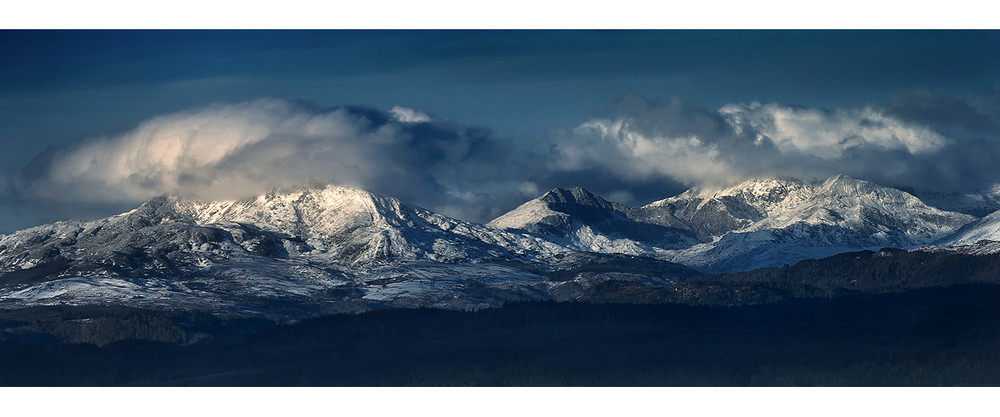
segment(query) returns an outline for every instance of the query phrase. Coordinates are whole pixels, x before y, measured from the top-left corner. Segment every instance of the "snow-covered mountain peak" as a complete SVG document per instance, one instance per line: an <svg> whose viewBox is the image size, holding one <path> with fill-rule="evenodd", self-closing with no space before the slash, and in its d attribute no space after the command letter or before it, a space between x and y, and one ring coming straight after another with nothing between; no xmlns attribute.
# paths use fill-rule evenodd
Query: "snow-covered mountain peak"
<svg viewBox="0 0 1000 417"><path fill-rule="evenodd" d="M406 204L394 198L348 187L331 186L305 187L290 191L273 191L254 197L237 200L207 202L189 201L167 196L153 198L131 212L92 222L71 222L42 226L6 237L0 244L0 261L10 265L36 265L63 259L106 259L120 256L133 264L156 269L160 265L197 270L207 255L230 259L258 256L306 260L326 265L368 267L396 262L423 261L450 263L543 258L570 250L538 238L461 221Z"/></svg>
<svg viewBox="0 0 1000 417"><path fill-rule="evenodd" d="M695 189L631 211L631 217L650 223L693 231L704 244L666 253L662 258L701 267L729 270L778 265L777 259L797 260L807 257L821 257L847 250L876 249L883 247L911 248L940 240L975 219L969 215L941 210L927 205L909 193L840 174L827 180L809 182L791 179L753 179L725 189L713 191Z"/></svg>
<svg viewBox="0 0 1000 417"><path fill-rule="evenodd" d="M177 197L169 195L163 195L152 198L145 202L135 209L120 215L128 226L135 228L150 226L171 222L190 222L193 220L185 213L177 211L177 204L180 200Z"/></svg>
<svg viewBox="0 0 1000 417"><path fill-rule="evenodd" d="M557 212L550 208L548 203L540 198L536 198L524 203L516 208L490 221L487 225L497 229L507 229L530 230L531 226L540 223L556 223L569 225L569 214Z"/></svg>
<svg viewBox="0 0 1000 417"><path fill-rule="evenodd" d="M528 232L539 235L572 249L605 253L618 253L632 255L651 255L659 248L672 248L689 246L697 242L690 232L661 224L649 222L632 217L634 209L619 203L610 202L579 187L568 189L554 189L491 221L488 225L494 228Z"/></svg>
<svg viewBox="0 0 1000 417"><path fill-rule="evenodd" d="M792 190L807 187L803 181L796 179L774 178L765 178L750 179L733 186L715 192L708 197L737 196L752 196L757 198L761 198L777 194L782 194L787 190Z"/></svg>
<svg viewBox="0 0 1000 417"><path fill-rule="evenodd" d="M762 178L749 180L730 188L722 190L711 195L708 199L734 198L744 202L765 214L769 214L777 210L795 205L808 198L813 191L811 185L799 180L789 179Z"/></svg>
<svg viewBox="0 0 1000 417"><path fill-rule="evenodd" d="M611 203L599 196L590 192L584 188L578 187L573 187L568 189L556 188L542 195L537 199L549 203L576 204L578 205L605 208L611 208L613 203Z"/></svg>
<svg viewBox="0 0 1000 417"><path fill-rule="evenodd" d="M731 232L748 227L757 222L786 211L808 199L814 194L813 185L799 180L791 179L760 178L748 180L731 187L719 189L693 188L678 195L655 202L635 210L634 217L666 226L684 228L694 231L702 241L710 241Z"/></svg>
<svg viewBox="0 0 1000 417"><path fill-rule="evenodd" d="M813 192L811 184L795 179L757 178L744 181L736 185L720 189L694 187L678 195L650 203L642 208L650 209L681 205L687 206L693 203L696 210L716 206L721 202L733 202L738 201L751 207L760 214L767 214L782 207L796 204L807 198Z"/></svg>
<svg viewBox="0 0 1000 417"><path fill-rule="evenodd" d="M585 220L603 220L610 216L624 216L621 212L628 209L626 206L608 201L599 196L579 187L574 187L569 189L557 188L553 189L538 197L491 221L487 225L500 229L518 229L538 232L544 229L550 232L563 231L556 234L568 231L571 227L572 218L579 217Z"/></svg>
<svg viewBox="0 0 1000 417"><path fill-rule="evenodd" d="M781 211L772 212L767 218L740 231L754 231L792 228L799 224L837 228L861 236L868 236L886 239L885 244L908 246L930 242L956 230L963 225L974 220L973 216L940 210L929 206L907 192L843 175L839 175L812 186L807 195L795 204L785 205Z"/></svg>
<svg viewBox="0 0 1000 417"><path fill-rule="evenodd" d="M975 252L996 251L997 244L979 245L980 241L1000 239L1000 211L956 231L974 217L930 207L909 193L844 175L819 181L762 178L715 191L693 190L637 209L611 202L581 188L554 189L483 225L457 220L381 195L349 187L326 185L271 192L239 200L196 202L169 196L154 197L130 212L90 222L60 222L0 236L0 273L15 294L73 292L86 281L132 289L140 301L164 292L192 299L203 287L224 294L236 287L239 298L274 290L305 298L333 288L364 288L354 295L378 301L458 289L482 295L481 284L494 290L514 288L529 295L549 292L540 274L575 266L579 259L603 259L630 267L651 259L679 263L706 271L732 271L779 265L851 251L888 247L913 248L932 243L974 246ZM539 287L524 287L514 282L541 282Z"/></svg>
<svg viewBox="0 0 1000 417"><path fill-rule="evenodd" d="M322 187L308 186L292 191L273 191L254 197L239 200L207 202L177 202L178 209L194 218L200 224L224 223L228 222L251 223L263 228L293 234L303 233L321 235L359 227L365 225L398 226L408 223L414 215L429 213L425 210L410 207L396 199L353 188L334 185L327 185Z"/></svg>
<svg viewBox="0 0 1000 417"><path fill-rule="evenodd" d="M467 258L471 252L483 251L482 244L469 239L467 235L448 233L451 229L470 230L474 228L463 222L408 205L394 198L344 186L327 185L322 187L308 186L292 191L272 191L255 197L232 201L202 202L177 202L178 211L188 214L200 225L229 224L251 224L264 230L303 240L315 253L353 263L392 259L420 259L426 257L455 260Z"/></svg>
<svg viewBox="0 0 1000 417"><path fill-rule="evenodd" d="M808 187L807 183L797 179L774 178L762 177L749 179L734 185L723 187L713 187L695 186L675 196L669 197L647 204L646 207L663 206L678 200L703 199L710 199L723 197L750 196L759 199L777 194L781 194L786 190L791 190Z"/></svg>
<svg viewBox="0 0 1000 417"><path fill-rule="evenodd" d="M841 174L827 179L818 185L817 191L831 194L842 195L857 195L873 193L879 193L895 195L906 194L903 191L895 188L886 187L862 180Z"/></svg>
<svg viewBox="0 0 1000 417"><path fill-rule="evenodd" d="M821 208L835 211L859 209L863 207L902 216L908 215L905 211L912 210L914 214L931 213L937 215L947 212L929 207L907 192L844 175L839 175L821 181L807 182L795 179L778 179L770 178L752 179L731 187L715 191L693 189L679 195L652 203L641 209L648 210L673 208L680 218L695 221L698 213L715 212L738 219L756 221L775 218L805 220L811 216L801 216L804 208ZM959 216L965 221L972 221L968 216Z"/></svg>

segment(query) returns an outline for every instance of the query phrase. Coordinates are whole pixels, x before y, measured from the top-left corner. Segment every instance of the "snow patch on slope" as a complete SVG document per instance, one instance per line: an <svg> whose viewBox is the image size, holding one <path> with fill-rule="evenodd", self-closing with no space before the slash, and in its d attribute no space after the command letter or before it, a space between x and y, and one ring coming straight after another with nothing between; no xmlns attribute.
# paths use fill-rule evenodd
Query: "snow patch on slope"
<svg viewBox="0 0 1000 417"><path fill-rule="evenodd" d="M547 203L538 199L533 199L489 222L487 225L498 229L520 229L524 230L538 223L568 223L570 215L555 211L550 209Z"/></svg>
<svg viewBox="0 0 1000 417"><path fill-rule="evenodd" d="M940 241L935 247L937 249L950 250L964 253L977 254L981 254L1000 253L1000 211L996 211L976 221L969 224L962 228L954 234Z"/></svg>

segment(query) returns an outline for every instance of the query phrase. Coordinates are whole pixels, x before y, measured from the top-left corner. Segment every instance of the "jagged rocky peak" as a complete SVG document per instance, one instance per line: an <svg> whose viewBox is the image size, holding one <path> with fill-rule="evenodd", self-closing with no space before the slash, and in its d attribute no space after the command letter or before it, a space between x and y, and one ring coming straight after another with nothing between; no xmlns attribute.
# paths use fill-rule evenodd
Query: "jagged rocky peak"
<svg viewBox="0 0 1000 417"><path fill-rule="evenodd" d="M582 188L567 189L557 188L544 194L493 220L489 225L496 228L527 232L539 235L572 249L603 253L615 253L642 256L652 255L659 248L678 248L690 246L698 242L688 230L644 221L632 217L634 209L619 203L610 202Z"/></svg>
<svg viewBox="0 0 1000 417"><path fill-rule="evenodd" d="M0 252L0 263L32 265L61 256L83 263L94 263L120 252L129 263L118 263L132 269L163 264L197 272L206 257L233 259L257 256L274 259L303 256L331 264L344 265L376 264L394 261L425 260L444 262L460 262L478 259L507 259L526 253L550 252L555 245L538 242L512 234L461 221L405 204L396 199L352 188L331 185L319 187L304 187L290 191L273 191L253 197L238 200L207 202L187 201L168 196L155 197L128 213L92 222L76 222L44 226L9 237Z"/></svg>
<svg viewBox="0 0 1000 417"><path fill-rule="evenodd" d="M169 195L161 195L150 199L142 204L137 208L129 212L124 214L123 219L126 225L133 228L138 228L156 225L171 222L193 222L192 218L178 209L178 204L180 201L177 197Z"/></svg>
<svg viewBox="0 0 1000 417"><path fill-rule="evenodd" d="M342 258L349 263L365 262L383 259L410 259L420 257L423 252L410 243L401 229L408 227L419 229L440 229L429 224L420 216L431 217L426 210L408 207L396 199L349 187L327 185L323 186L305 186L292 191L273 190L258 196L239 200L210 202L180 202L181 211L186 212L201 224L251 224L263 230L283 234L304 241L319 252Z"/></svg>
<svg viewBox="0 0 1000 417"><path fill-rule="evenodd" d="M816 191L820 191L828 193L832 195L856 195L877 193L882 195L901 196L905 195L910 196L908 192L895 188L882 186L871 182L841 174L823 181L816 187Z"/></svg>
<svg viewBox="0 0 1000 417"><path fill-rule="evenodd" d="M255 197L241 200L203 203L184 203L184 210L204 225L235 223L253 225L266 231L280 233L304 241L317 254L351 264L400 260L428 259L445 262L454 262L485 258L509 258L514 253L547 251L546 247L554 245L528 241L519 236L441 215L419 207L407 204L395 198L354 188L334 185L304 187L291 191L274 191Z"/></svg>
<svg viewBox="0 0 1000 417"><path fill-rule="evenodd" d="M542 195L537 199L552 204L571 204L609 209L614 209L614 204L593 193L581 187L573 187L568 189L556 188Z"/></svg>
<svg viewBox="0 0 1000 417"><path fill-rule="evenodd" d="M878 190L889 190L902 191L895 188L885 187L865 180L859 179L843 174L824 179L805 180L793 178L775 178L765 177L749 179L734 185L720 188L702 187L693 187L681 194L649 204L649 206L663 205L680 200L702 199L703 200L735 197L752 202L759 202L763 205L781 202L790 197L798 197L807 196L822 191L826 192L833 191L856 193L863 193Z"/></svg>
<svg viewBox="0 0 1000 417"><path fill-rule="evenodd" d="M588 222L598 222L603 221L610 217L624 217L624 212L628 210L626 206L608 201L599 196L579 187L568 188L556 188L534 199L529 201L491 221L488 225L492 227L503 229L517 229L537 233L563 234L568 233L573 229L573 220Z"/></svg>
<svg viewBox="0 0 1000 417"><path fill-rule="evenodd" d="M537 271L560 271L580 258L604 254L624 268L616 277L635 276L661 270L663 265L616 255L620 254L680 263L707 271L723 272L774 266L850 251L891 247L907 249L936 242L974 243L1000 236L1000 213L953 233L973 217L931 208L909 193L846 176L822 180L756 179L716 190L695 189L637 209L611 202L581 188L554 189L493 220L488 227L446 217L389 197L348 187L328 185L279 190L240 200L197 202L166 196L155 197L130 212L90 222L64 222L27 229L0 238L0 288L25 299L46 300L64 292L101 303L120 294L139 294L146 300L167 293L193 301L202 287L223 295L239 286L237 298L272 290L306 300L321 289L364 288L365 299L386 300L409 297L410 291L444 294L447 305L454 305L452 283L459 278L498 288L520 288L527 294L552 294ZM419 295L423 306L445 299ZM201 279L195 287L171 286ZM445 287L426 284L432 281L445 283Z"/></svg>
<svg viewBox="0 0 1000 417"><path fill-rule="evenodd" d="M635 210L634 217L666 226L684 228L693 231L702 241L710 241L727 233L747 227L772 215L800 203L811 195L811 186L803 181L792 179L761 178L748 180L734 186L718 189L695 187L676 196L657 201Z"/></svg>
<svg viewBox="0 0 1000 417"><path fill-rule="evenodd" d="M680 223L695 231L700 238L707 241L732 233L787 228L798 224L831 226L850 229L860 233L900 234L917 237L924 241L951 232L974 219L970 216L936 209L928 206L909 193L845 175L839 175L825 180L808 181L765 178L748 180L734 186L717 190L691 189L677 196L658 201L636 210L636 216L662 224L676 225Z"/></svg>
<svg viewBox="0 0 1000 417"><path fill-rule="evenodd" d="M826 204L834 208L841 207L849 213L856 212L876 222L887 217L897 219L894 223L908 232L935 234L945 232L950 232L975 219L970 215L942 210L928 205L918 198L908 192L841 175L825 181L817 191L818 196L826 195L832 202Z"/></svg>
<svg viewBox="0 0 1000 417"><path fill-rule="evenodd" d="M318 235L341 232L367 226L401 227L416 220L423 214L430 213L425 210L408 206L394 198L344 186L328 185L324 186L305 186L292 191L273 190L259 196L233 201L199 202L181 202L181 211L189 214L202 224L231 222L252 223L265 229L299 235Z"/></svg>
<svg viewBox="0 0 1000 417"><path fill-rule="evenodd" d="M560 193L549 192L538 198L530 200L510 211L490 221L487 225L497 229L506 229L523 230L534 233L545 232L550 232L558 230L568 230L571 226L571 220L568 214L552 210L549 203L541 198L546 197L552 200L558 201Z"/></svg>
<svg viewBox="0 0 1000 417"><path fill-rule="evenodd" d="M700 205L707 201L741 201L752 205L761 211L765 212L788 199L799 200L812 190L810 184L798 179L772 178L757 178L744 181L736 185L724 188L694 187L676 196L651 203L645 207L658 207L663 206L694 203Z"/></svg>
<svg viewBox="0 0 1000 417"><path fill-rule="evenodd" d="M878 184L846 175L841 174L822 181L814 182L812 192L818 197L826 196L832 198L856 198L863 197L885 199L900 203L907 202L919 202L919 198L916 197L908 191L897 187L889 187Z"/></svg>
<svg viewBox="0 0 1000 417"><path fill-rule="evenodd" d="M940 210L929 206L907 192L845 175L838 175L827 179L810 183L798 183L789 188L787 180L782 186L783 190L788 191L780 201L767 201L763 204L755 204L748 199L748 203L767 212L767 220L754 226L754 230L766 228L784 228L796 223L825 224L871 233L892 233L899 232L909 235L920 235L925 237L951 231L972 220L972 216Z"/></svg>
<svg viewBox="0 0 1000 417"><path fill-rule="evenodd" d="M794 204L804 199L810 190L808 184L800 180L792 179L767 179L749 180L718 195L740 197L749 204L765 212L770 212L781 206Z"/></svg>

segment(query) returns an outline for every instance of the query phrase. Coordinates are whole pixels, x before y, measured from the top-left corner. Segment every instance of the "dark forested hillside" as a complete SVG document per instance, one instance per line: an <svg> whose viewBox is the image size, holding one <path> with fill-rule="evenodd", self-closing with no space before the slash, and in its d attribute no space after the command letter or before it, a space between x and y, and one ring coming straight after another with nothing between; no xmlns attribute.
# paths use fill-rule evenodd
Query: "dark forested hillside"
<svg viewBox="0 0 1000 417"><path fill-rule="evenodd" d="M698 386L795 385L999 385L1000 377L1000 285L965 285L878 295L854 293L830 299L788 300L755 306L723 307L573 303L523 303L471 313L428 309L375 311L356 315L339 315L307 320L297 324L267 327L245 339L207 339L187 345L147 341L122 341L100 347L90 344L34 344L26 340L0 342L0 382L4 385L308 385L356 386L411 385L429 386L498 385Z"/></svg>
<svg viewBox="0 0 1000 417"><path fill-rule="evenodd" d="M974 283L1000 283L1000 255L968 255L950 252L903 251L894 249L884 249L878 252L868 251L844 253L817 260L805 260L792 265L779 268L763 268L749 271L697 276L673 286L654 288L639 284L613 281L600 284L588 289L578 300L587 302L652 304L659 303L677 303L697 305L741 305L765 303L790 298L826 298L854 293L880 293Z"/></svg>

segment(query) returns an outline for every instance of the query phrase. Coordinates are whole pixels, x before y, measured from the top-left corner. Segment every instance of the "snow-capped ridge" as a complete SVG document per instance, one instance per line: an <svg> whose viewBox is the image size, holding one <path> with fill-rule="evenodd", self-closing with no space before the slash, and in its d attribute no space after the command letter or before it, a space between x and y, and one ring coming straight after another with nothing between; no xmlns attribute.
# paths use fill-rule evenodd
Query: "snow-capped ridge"
<svg viewBox="0 0 1000 417"><path fill-rule="evenodd" d="M842 175L819 181L760 178L711 192L696 189L637 208L611 202L580 187L553 189L484 225L450 218L385 195L337 185L310 185L288 190L275 190L245 199L208 202L189 201L171 196L154 197L130 212L91 223L59 223L6 236L0 258L17 265L34 265L57 259L44 253L70 253L60 241L98 242L130 253L129 245L168 246L172 252L188 250L245 251L249 253L289 257L307 256L340 265L360 266L415 261L455 263L490 260L535 259L541 262L556 254L577 251L652 257L710 270L721 264L736 270L770 266L843 251L888 247L910 248L939 242L975 219L971 216L932 208L905 191ZM177 242L153 242L155 236L172 236ZM973 238L955 237L957 243ZM985 236L981 230L968 236Z"/></svg>
<svg viewBox="0 0 1000 417"><path fill-rule="evenodd" d="M586 206L605 208L612 208L614 204L601 197L581 187L573 187L568 189L560 188L554 188L537 198L548 203L553 203L576 204Z"/></svg>
<svg viewBox="0 0 1000 417"><path fill-rule="evenodd" d="M586 268L586 262L611 262L615 268L627 268L631 259L598 254L579 255L569 248L538 237L456 220L388 197L348 187L326 186L271 192L241 200L198 202L167 196L155 197L126 213L91 222L63 222L24 230L0 238L0 300L9 305L116 303L137 306L209 309L235 313L268 309L262 300L280 300L281 310L287 305L307 306L306 315L321 311L356 311L374 306L480 308L517 300L537 300L570 297L605 279L647 279L602 268L582 278L550 282L545 275L557 268ZM646 260L675 272L691 270L655 260ZM670 278L654 277L655 282L670 282ZM280 313L296 316L304 313L292 311Z"/></svg>
<svg viewBox="0 0 1000 417"><path fill-rule="evenodd" d="M926 250L950 250L976 254L1000 251L991 239L1000 238L1000 211L974 222L973 216L932 208L908 192L845 176L813 181L761 178L713 191L695 189L637 208L609 201L582 188L555 188L484 225L454 219L387 196L338 185L311 185L234 200L201 202L170 196L155 197L128 212L95 221L54 223L0 236L0 301L31 303L126 302L132 305L213 306L221 302L254 310L253 300L270 297L298 300L322 309L334 302L348 312L369 302L381 305L477 308L513 300L540 299L570 299L590 285L609 279L644 279L681 264L686 272L724 272L783 265L844 252L892 247L908 249L937 242L952 244ZM654 281L669 286L674 278L658 277Z"/></svg>
<svg viewBox="0 0 1000 417"><path fill-rule="evenodd" d="M248 223L269 231L281 233L300 238L314 249L311 253L355 264L379 261L431 259L436 261L451 262L491 257L502 258L512 256L510 252L545 250L546 245L532 242L519 243L524 238L480 225L447 217L416 206L412 206L392 197L343 186L329 185L322 187L305 187L289 192L272 192L244 200L205 203L197 202L180 202L179 207L201 224Z"/></svg>
<svg viewBox="0 0 1000 417"><path fill-rule="evenodd" d="M526 230L532 232L548 232L559 234L569 231L572 227L572 217L581 215L590 219L596 219L609 216L616 211L620 211L627 208L617 203L610 202L580 187L566 188L555 188L490 221L487 225L499 229L509 229Z"/></svg>
<svg viewBox="0 0 1000 417"><path fill-rule="evenodd" d="M619 203L610 202L582 188L575 187L570 189L556 188L491 221L488 226L515 231L523 231L535 234L572 249L602 253L611 253L653 257L660 248L670 248L687 246L697 242L685 231L658 224L643 222L632 218L632 208Z"/></svg>
<svg viewBox="0 0 1000 417"><path fill-rule="evenodd" d="M845 175L825 179L805 181L796 179L759 178L721 189L692 188L678 195L635 208L615 203L600 204L604 200L583 191L554 190L494 220L491 225L553 236L555 240L579 250L604 251L654 257L701 268L733 270L785 264L812 257L821 257L845 251L891 247L912 248L936 241L975 219L971 216L930 207L909 193ZM594 208L601 208L600 215L589 215Z"/></svg>
<svg viewBox="0 0 1000 417"><path fill-rule="evenodd" d="M939 244L944 245L971 245L986 241L1000 243L1000 211L996 211L966 225L950 236L942 240Z"/></svg>

